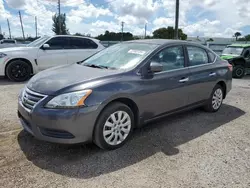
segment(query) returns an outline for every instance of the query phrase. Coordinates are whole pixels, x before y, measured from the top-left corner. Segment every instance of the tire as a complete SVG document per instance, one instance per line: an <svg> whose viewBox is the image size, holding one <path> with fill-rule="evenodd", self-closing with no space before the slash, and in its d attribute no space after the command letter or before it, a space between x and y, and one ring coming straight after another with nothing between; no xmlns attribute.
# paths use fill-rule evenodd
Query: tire
<svg viewBox="0 0 250 188"><path fill-rule="evenodd" d="M241 65L236 65L233 69L233 77L236 78L243 78L245 75L245 67Z"/></svg>
<svg viewBox="0 0 250 188"><path fill-rule="evenodd" d="M220 108L222 104L223 100L224 93L223 88L219 85L217 84L214 88L209 99L207 103L204 107L204 110L208 112L217 112ZM216 102L215 101L219 102L217 104L219 105L215 105Z"/></svg>
<svg viewBox="0 0 250 188"><path fill-rule="evenodd" d="M103 149L109 150L113 150L118 148L125 144L131 135L132 132L134 127L135 122L134 119L134 115L131 109L123 103L115 102L106 107L102 113L100 115L95 126L94 135L94 143L99 147ZM120 120L122 121L119 121L119 116L118 115L120 112ZM106 135L104 136L104 132L106 132ZM114 120L118 120L117 122L113 121ZM117 141L114 140L117 138Z"/></svg>
<svg viewBox="0 0 250 188"><path fill-rule="evenodd" d="M32 68L27 62L20 60L14 60L9 63L6 68L6 75L10 80L18 82L22 82L28 80L30 77L32 72Z"/></svg>

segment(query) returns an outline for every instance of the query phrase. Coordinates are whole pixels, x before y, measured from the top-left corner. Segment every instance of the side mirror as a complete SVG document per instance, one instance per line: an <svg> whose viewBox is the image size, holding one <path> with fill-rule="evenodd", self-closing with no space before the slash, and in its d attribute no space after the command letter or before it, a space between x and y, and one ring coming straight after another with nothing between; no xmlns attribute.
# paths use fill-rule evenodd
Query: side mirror
<svg viewBox="0 0 250 188"><path fill-rule="evenodd" d="M44 49L45 50L50 48L50 45L48 44L43 44L42 49Z"/></svg>
<svg viewBox="0 0 250 188"><path fill-rule="evenodd" d="M150 65L150 70L153 72L159 72L163 71L163 65L157 62L151 62Z"/></svg>

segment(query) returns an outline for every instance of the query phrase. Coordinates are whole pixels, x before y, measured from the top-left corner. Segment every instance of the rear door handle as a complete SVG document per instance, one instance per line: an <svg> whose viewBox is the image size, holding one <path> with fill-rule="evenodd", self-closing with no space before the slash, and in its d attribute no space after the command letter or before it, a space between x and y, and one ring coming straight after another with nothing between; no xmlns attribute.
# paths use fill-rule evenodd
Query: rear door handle
<svg viewBox="0 0 250 188"><path fill-rule="evenodd" d="M210 73L209 76L216 76L216 73L214 72L212 73Z"/></svg>
<svg viewBox="0 0 250 188"><path fill-rule="evenodd" d="M186 78L181 78L183 79L179 80L179 83L184 83L190 80L189 79L188 77Z"/></svg>

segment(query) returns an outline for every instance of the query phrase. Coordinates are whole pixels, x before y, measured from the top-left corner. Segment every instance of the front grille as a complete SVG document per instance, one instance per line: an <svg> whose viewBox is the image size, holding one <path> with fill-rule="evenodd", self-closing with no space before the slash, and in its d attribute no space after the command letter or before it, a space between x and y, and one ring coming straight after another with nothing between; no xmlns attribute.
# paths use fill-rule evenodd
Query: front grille
<svg viewBox="0 0 250 188"><path fill-rule="evenodd" d="M51 129L45 128L41 128L40 126L39 130L40 128L41 133L45 136L56 138L69 139L75 138L73 137L75 136L70 133L66 131L60 130Z"/></svg>
<svg viewBox="0 0 250 188"><path fill-rule="evenodd" d="M22 103L24 106L25 107L30 110L32 110L35 105L45 97L47 96L39 93L37 93L35 92L30 90L27 88L25 88L22 99Z"/></svg>

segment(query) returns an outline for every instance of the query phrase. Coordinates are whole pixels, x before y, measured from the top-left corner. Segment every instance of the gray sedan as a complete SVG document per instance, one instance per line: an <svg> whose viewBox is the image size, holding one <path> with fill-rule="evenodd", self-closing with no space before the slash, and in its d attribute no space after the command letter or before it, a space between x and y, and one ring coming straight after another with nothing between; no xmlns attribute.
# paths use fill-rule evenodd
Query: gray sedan
<svg viewBox="0 0 250 188"><path fill-rule="evenodd" d="M195 43L180 41L154 39L156 40L142 40L125 42L109 47L82 61L69 65L49 69L35 75L20 92L18 103L18 115L25 130L39 139L51 142L70 144L88 142L93 142L103 149L115 149L123 145L130 137L133 129L141 126L148 122L164 116L193 108L202 107L209 112L217 112L221 106L223 100L231 89L232 83L232 66L222 59L209 49Z"/></svg>

